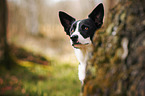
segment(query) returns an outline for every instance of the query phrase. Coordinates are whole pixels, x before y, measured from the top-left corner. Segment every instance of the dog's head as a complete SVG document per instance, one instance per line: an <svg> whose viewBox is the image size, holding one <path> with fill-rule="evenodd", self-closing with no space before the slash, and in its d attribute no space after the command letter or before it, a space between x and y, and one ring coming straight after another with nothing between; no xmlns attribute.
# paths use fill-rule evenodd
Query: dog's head
<svg viewBox="0 0 145 96"><path fill-rule="evenodd" d="M92 41L95 31L101 27L103 23L104 11L103 5L102 3L100 4L89 14L87 19L80 20L76 21L75 18L74 18L66 13L61 11L59 11L59 15L60 21L63 26L66 33L66 34L70 36L72 46L73 46L77 48L81 47L83 45L87 45L92 43Z"/></svg>

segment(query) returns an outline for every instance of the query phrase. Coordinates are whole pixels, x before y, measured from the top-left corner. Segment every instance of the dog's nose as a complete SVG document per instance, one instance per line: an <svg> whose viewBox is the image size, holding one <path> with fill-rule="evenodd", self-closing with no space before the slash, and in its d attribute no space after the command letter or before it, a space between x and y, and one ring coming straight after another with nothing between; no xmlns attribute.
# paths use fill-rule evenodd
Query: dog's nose
<svg viewBox="0 0 145 96"><path fill-rule="evenodd" d="M70 37L73 42L76 42L78 39L78 35L74 35Z"/></svg>

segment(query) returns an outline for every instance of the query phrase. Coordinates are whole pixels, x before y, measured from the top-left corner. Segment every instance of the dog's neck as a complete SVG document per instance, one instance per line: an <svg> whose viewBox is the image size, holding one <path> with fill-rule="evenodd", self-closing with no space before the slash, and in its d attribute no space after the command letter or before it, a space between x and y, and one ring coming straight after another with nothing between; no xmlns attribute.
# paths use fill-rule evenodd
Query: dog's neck
<svg viewBox="0 0 145 96"><path fill-rule="evenodd" d="M89 44L87 45L83 45L78 49L74 48L75 52L76 55L78 60L79 60L80 63L87 63L88 57L91 55L88 55L92 52L93 46L93 44Z"/></svg>

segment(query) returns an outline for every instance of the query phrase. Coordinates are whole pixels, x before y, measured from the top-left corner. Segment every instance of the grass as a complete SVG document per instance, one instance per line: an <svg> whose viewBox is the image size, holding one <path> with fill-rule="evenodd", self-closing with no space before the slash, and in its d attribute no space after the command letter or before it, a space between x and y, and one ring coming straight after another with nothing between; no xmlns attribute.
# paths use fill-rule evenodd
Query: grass
<svg viewBox="0 0 145 96"><path fill-rule="evenodd" d="M18 60L18 64L19 64L17 67L10 70L9 71L7 70L2 66L0 66L0 95L13 95L32 96L79 96L80 92L80 88L81 84L79 80L78 81L77 68L76 64L67 63L59 62L56 60L51 60L50 64L49 65L45 65L37 64L33 62Z"/></svg>

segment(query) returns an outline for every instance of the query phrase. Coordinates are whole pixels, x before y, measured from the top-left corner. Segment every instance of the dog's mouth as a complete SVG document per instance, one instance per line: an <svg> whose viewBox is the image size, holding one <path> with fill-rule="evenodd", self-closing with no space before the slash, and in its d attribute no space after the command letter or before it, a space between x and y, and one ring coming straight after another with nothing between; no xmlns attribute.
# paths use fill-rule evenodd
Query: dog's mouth
<svg viewBox="0 0 145 96"><path fill-rule="evenodd" d="M86 47L84 46L89 44L90 43L82 44L78 41L75 42L73 42L72 46L74 46L75 48L79 48Z"/></svg>

